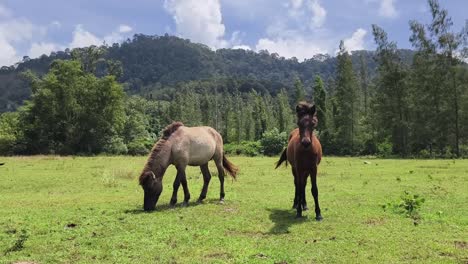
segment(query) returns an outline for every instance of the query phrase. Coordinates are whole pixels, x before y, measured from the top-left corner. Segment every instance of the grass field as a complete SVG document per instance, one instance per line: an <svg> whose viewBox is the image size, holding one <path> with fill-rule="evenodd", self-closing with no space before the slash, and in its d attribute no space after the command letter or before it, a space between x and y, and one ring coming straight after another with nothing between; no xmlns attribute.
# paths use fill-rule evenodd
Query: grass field
<svg viewBox="0 0 468 264"><path fill-rule="evenodd" d="M187 172L192 199L189 207L168 208L175 171L172 167L165 175L163 192L155 212L147 213L142 212L143 193L137 182L138 175L145 161L146 157L70 157L39 156L0 158L6 164L0 167L0 263L14 263L20 261L39 263L460 263L468 263L468 160L392 160L325 157L320 165L318 183L323 222L315 222L313 210L307 211L304 219L295 219L295 211L291 210L294 191L290 168L272 169L276 158L257 158L235 157L230 158L241 170L238 181L226 180L226 204L218 204L219 182L216 176L212 178L206 202L200 205L195 204L203 182L199 168L190 168ZM426 200L410 216L399 212L397 208L405 191ZM314 208L309 183L307 193L309 207ZM179 191L179 203L183 198L182 187Z"/></svg>

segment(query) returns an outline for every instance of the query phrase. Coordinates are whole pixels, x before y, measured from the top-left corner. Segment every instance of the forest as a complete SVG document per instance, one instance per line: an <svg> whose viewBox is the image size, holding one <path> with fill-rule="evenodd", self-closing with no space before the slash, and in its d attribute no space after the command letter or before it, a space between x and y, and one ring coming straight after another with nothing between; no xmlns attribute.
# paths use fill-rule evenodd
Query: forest
<svg viewBox="0 0 468 264"><path fill-rule="evenodd" d="M289 131L296 126L293 109L297 102L305 100L316 103L319 123L316 131L326 155L376 155L387 157L455 158L468 156L468 23L458 32L446 10L436 0L429 0L431 21L427 25L417 21L409 21L409 35L413 50L398 49L397 44L388 39L386 31L377 25L372 25L373 38L377 47L375 51L347 51L341 41L337 56L317 55L300 63L296 58L288 59L267 51L257 52L239 49L226 49L212 50L206 46L173 36L150 36L139 34L120 44L94 46L57 52L34 59L27 58L13 66L3 66L0 72L0 155L31 154L92 155L101 153L143 155L147 153L159 136L160 131L172 121L181 121L188 126L206 125L214 127L222 134L226 145L226 152L245 155L277 155L285 145Z"/></svg>

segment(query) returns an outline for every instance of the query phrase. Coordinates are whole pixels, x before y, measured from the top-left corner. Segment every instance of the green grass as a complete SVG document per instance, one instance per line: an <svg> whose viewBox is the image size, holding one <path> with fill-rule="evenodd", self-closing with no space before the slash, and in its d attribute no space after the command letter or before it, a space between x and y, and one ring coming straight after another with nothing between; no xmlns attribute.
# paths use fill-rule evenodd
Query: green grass
<svg viewBox="0 0 468 264"><path fill-rule="evenodd" d="M325 157L320 165L318 183L323 221L315 222L313 210L307 211L305 219L295 219L295 212L291 209L294 191L290 168L272 169L276 158L257 158L235 157L230 158L241 170L238 181L226 180L226 204L218 204L219 182L214 172L206 202L200 205L195 204L203 182L199 168L189 168L187 172L192 199L189 207L168 208L175 172L174 167L167 171L164 181L164 190L154 213L142 213L143 191L138 185L137 177L145 161L146 157L69 157L39 156L0 158L6 164L0 167L0 263L13 263L19 261L29 261L40 263L271 263L468 263L468 160L391 160ZM418 220L395 209L405 191L425 199L417 210ZM307 195L309 207L314 208L308 182ZM183 200L182 187L179 191L179 202ZM215 171L210 163L211 172Z"/></svg>

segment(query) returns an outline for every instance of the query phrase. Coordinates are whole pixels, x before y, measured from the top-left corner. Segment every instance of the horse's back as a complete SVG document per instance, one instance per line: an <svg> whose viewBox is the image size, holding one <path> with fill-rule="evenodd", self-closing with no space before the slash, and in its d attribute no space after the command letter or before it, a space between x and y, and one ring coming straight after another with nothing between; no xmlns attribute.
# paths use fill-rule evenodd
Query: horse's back
<svg viewBox="0 0 468 264"><path fill-rule="evenodd" d="M186 163L186 165L199 166L205 164L212 159L216 151L217 144L216 131L210 127L187 127L183 126L177 132L177 138L175 138L175 142L172 149L175 163Z"/></svg>

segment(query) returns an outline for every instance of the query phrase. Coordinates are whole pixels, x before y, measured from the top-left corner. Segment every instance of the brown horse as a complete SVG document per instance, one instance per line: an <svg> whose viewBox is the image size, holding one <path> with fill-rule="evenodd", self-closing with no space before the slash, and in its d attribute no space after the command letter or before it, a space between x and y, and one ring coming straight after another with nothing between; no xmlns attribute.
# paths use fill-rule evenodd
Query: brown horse
<svg viewBox="0 0 468 264"><path fill-rule="evenodd" d="M295 195L293 207L298 211L296 217L302 217L302 211L307 209L305 190L307 182L307 177L311 175L312 193L314 199L315 205L316 221L322 220L321 212L319 207L317 181L317 167L321 161L322 153L321 144L313 132L318 123L315 106L305 102L301 102L296 106L297 122L298 128L294 129L290 134L287 148L283 151L279 161L277 162L276 169L285 161L289 162L292 167L292 173L294 177L295 191Z"/></svg>
<svg viewBox="0 0 468 264"><path fill-rule="evenodd" d="M177 202L177 192L181 183L184 191L184 199L183 206L187 206L190 196L185 172L186 166L200 166L203 175L204 183L198 202L201 202L206 196L211 176L208 166L208 161L214 160L218 171L218 175L220 183L220 201L223 202L225 197L224 188L224 168L235 180L237 172L237 168L225 157L223 150L223 141L221 135L214 129L210 127L187 127L179 122L175 122L164 128L162 138L156 143L150 153L146 164L139 178L139 182L144 191L144 211L154 210L163 188L162 181L165 172L168 166L172 164L177 168L177 174L173 186L173 192L170 204L173 207Z"/></svg>

